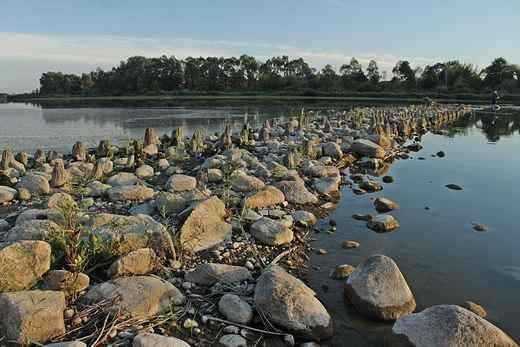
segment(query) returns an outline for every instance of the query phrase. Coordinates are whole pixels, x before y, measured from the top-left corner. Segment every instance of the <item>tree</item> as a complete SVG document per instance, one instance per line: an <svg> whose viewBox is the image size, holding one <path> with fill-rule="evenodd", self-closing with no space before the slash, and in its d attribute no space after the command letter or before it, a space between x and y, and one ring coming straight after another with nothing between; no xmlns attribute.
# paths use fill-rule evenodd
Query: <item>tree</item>
<svg viewBox="0 0 520 347"><path fill-rule="evenodd" d="M381 78L380 74L379 73L377 62L375 60L371 60L366 70L367 74L366 75L369 81L372 86L377 86Z"/></svg>
<svg viewBox="0 0 520 347"><path fill-rule="evenodd" d="M392 72L397 80L398 81L404 83L405 87L406 88L410 88L414 86L415 78L415 73L410 66L410 63L407 61L398 61L392 70Z"/></svg>

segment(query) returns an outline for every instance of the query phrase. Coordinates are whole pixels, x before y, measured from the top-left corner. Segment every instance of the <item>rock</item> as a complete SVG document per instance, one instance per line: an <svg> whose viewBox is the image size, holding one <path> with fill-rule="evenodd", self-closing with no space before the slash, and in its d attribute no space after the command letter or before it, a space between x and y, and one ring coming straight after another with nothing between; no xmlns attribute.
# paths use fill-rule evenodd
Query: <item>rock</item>
<svg viewBox="0 0 520 347"><path fill-rule="evenodd" d="M182 340L178 339L179 338L165 336L151 333L138 333L134 338L132 343L132 347L190 347L190 345Z"/></svg>
<svg viewBox="0 0 520 347"><path fill-rule="evenodd" d="M375 208L379 213L386 212L394 210L398 208L398 205L391 201L391 200L384 198L379 197L375 199L374 204Z"/></svg>
<svg viewBox="0 0 520 347"><path fill-rule="evenodd" d="M226 334L221 337L218 342L220 347L238 347L247 346L247 340L243 337L239 335L233 334Z"/></svg>
<svg viewBox="0 0 520 347"><path fill-rule="evenodd" d="M294 236L292 231L280 222L269 218L264 217L256 221L252 224L250 228L250 232L255 238L261 242L266 245L277 246L283 244L290 243L293 239Z"/></svg>
<svg viewBox="0 0 520 347"><path fill-rule="evenodd" d="M262 190L256 193L249 197L244 199L244 203L247 208L260 208L272 206L282 203L285 199L284 195L278 188L269 185Z"/></svg>
<svg viewBox="0 0 520 347"><path fill-rule="evenodd" d="M339 199L341 196L339 189L339 184L338 177L326 176L328 177L322 177L318 179L314 182L313 186L319 194L335 199Z"/></svg>
<svg viewBox="0 0 520 347"><path fill-rule="evenodd" d="M497 327L473 313L461 307L454 305L438 305L426 309L418 313L409 314L398 318L395 322L391 330L385 335L385 346L392 347L408 346L413 347L440 346L494 346L509 347L518 346L513 340Z"/></svg>
<svg viewBox="0 0 520 347"><path fill-rule="evenodd" d="M244 325L248 325L252 321L253 317L253 310L251 306L245 301L241 299L238 295L232 294L224 294L220 300L218 306L219 310L226 318L228 320L232 322Z"/></svg>
<svg viewBox="0 0 520 347"><path fill-rule="evenodd" d="M146 179L154 177L154 169L149 165L142 165L135 170L135 175L138 177L136 178Z"/></svg>
<svg viewBox="0 0 520 347"><path fill-rule="evenodd" d="M275 183L275 185L284 195L287 201L298 204L314 204L319 202L318 198L313 194L308 191L304 184L296 181L283 181Z"/></svg>
<svg viewBox="0 0 520 347"><path fill-rule="evenodd" d="M112 176L107 180L107 184L113 187L130 186L134 186L137 182L137 177L132 173L125 172L121 172Z"/></svg>
<svg viewBox="0 0 520 347"><path fill-rule="evenodd" d="M368 135L365 139L370 141L378 145L384 149L385 150L387 150L391 148L391 140L386 137L379 134L371 134L373 135Z"/></svg>
<svg viewBox="0 0 520 347"><path fill-rule="evenodd" d="M185 175L181 174L173 174L168 180L164 186L166 190L170 190L174 192L181 192L191 190L196 188L197 181L195 177Z"/></svg>
<svg viewBox="0 0 520 347"><path fill-rule="evenodd" d="M75 208L76 204L73 198L69 194L65 193L54 193L49 199L47 203L47 208L51 209L54 208L58 208L58 209L62 207L69 208Z"/></svg>
<svg viewBox="0 0 520 347"><path fill-rule="evenodd" d="M16 225L16 226L9 230L6 239L8 242L12 243L25 240L36 240L43 241L53 234L54 232L62 230L55 222L48 220L27 220L23 222Z"/></svg>
<svg viewBox="0 0 520 347"><path fill-rule="evenodd" d="M316 216L313 214L307 211L300 210L300 211L293 212L291 215L295 223L302 226L311 226L315 224L316 222Z"/></svg>
<svg viewBox="0 0 520 347"><path fill-rule="evenodd" d="M393 176L386 175L382 177L382 181L385 183L391 183L395 181L395 177Z"/></svg>
<svg viewBox="0 0 520 347"><path fill-rule="evenodd" d="M20 189L22 188L26 189L30 192L31 196L38 196L48 194L50 190L50 186L48 181L42 176L37 174L32 173L22 177L21 181L16 185L16 189Z"/></svg>
<svg viewBox="0 0 520 347"><path fill-rule="evenodd" d="M410 313L415 310L416 304L413 296L403 276L394 261L390 258L383 255L377 254L371 256L361 263L356 268L350 275L344 285L344 292L348 296L359 311L371 318L378 320L391 320Z"/></svg>
<svg viewBox="0 0 520 347"><path fill-rule="evenodd" d="M102 237L104 242L109 242L113 245L112 250L118 255L122 255L141 248L149 247L153 249L157 256L173 259L175 255L175 250L170 236L164 225L154 221L151 217L143 215L134 216L122 216L110 214L100 214L90 218L81 232L82 237L86 242L91 235L98 235Z"/></svg>
<svg viewBox="0 0 520 347"><path fill-rule="evenodd" d="M456 184L446 184L448 185L444 185L448 188L454 190L462 190L464 189L460 186Z"/></svg>
<svg viewBox="0 0 520 347"><path fill-rule="evenodd" d="M143 186L136 185L134 186L121 186L110 188L105 192L110 200L115 202L120 201L134 201L147 200L152 198L154 194L153 189Z"/></svg>
<svg viewBox="0 0 520 347"><path fill-rule="evenodd" d="M0 203L10 202L16 198L18 193L17 192L16 190L10 187L6 186L0 186Z"/></svg>
<svg viewBox="0 0 520 347"><path fill-rule="evenodd" d="M334 279L344 279L348 277L355 269L353 266L346 264L342 264L335 268L330 272L329 276Z"/></svg>
<svg viewBox="0 0 520 347"><path fill-rule="evenodd" d="M483 307L470 301L465 301L460 303L459 302L459 306L468 310L472 312L482 318L484 318L488 315L487 314Z"/></svg>
<svg viewBox="0 0 520 347"><path fill-rule="evenodd" d="M333 331L332 320L328 312L314 295L316 294L301 281L287 273L281 267L273 266L263 270L262 275L258 278L254 296L254 303L270 322L283 330L302 338L318 341L332 336Z"/></svg>
<svg viewBox="0 0 520 347"><path fill-rule="evenodd" d="M63 342L47 344L43 345L43 347L86 347L88 346L84 343L80 341L69 341L67 342Z"/></svg>
<svg viewBox="0 0 520 347"><path fill-rule="evenodd" d="M155 252L150 248L144 248L135 250L118 258L109 268L106 275L110 278L115 278L123 276L128 276L145 275L149 273L154 269L156 256Z"/></svg>
<svg viewBox="0 0 520 347"><path fill-rule="evenodd" d="M50 269L51 246L46 242L42 241L21 241L0 249L0 291L10 291L23 290L31 287L35 285L37 281L44 273Z"/></svg>
<svg viewBox="0 0 520 347"><path fill-rule="evenodd" d="M352 215L352 218L359 220L368 221L374 218L374 216L370 214L356 214Z"/></svg>
<svg viewBox="0 0 520 347"><path fill-rule="evenodd" d="M358 248L360 246L358 242L350 241L346 241L341 243L342 247L346 249L354 248Z"/></svg>
<svg viewBox="0 0 520 347"><path fill-rule="evenodd" d="M382 147L375 143L369 140L363 139L355 139L351 144L351 150L358 154L363 156L367 156L373 158L381 158L385 157L386 153Z"/></svg>
<svg viewBox="0 0 520 347"><path fill-rule="evenodd" d="M74 274L68 271L64 270L51 270L44 274L45 283L43 287L44 290L61 291L63 292L65 296L69 296L76 292L80 292L88 288L90 282L90 278L85 274L81 273L80 272L76 278L74 278Z"/></svg>
<svg viewBox="0 0 520 347"><path fill-rule="evenodd" d="M174 215L179 213L183 211L186 207L188 202L186 200L183 195L179 194L171 193L167 193L165 194L161 194L156 197L156 208L160 213L164 213L168 216Z"/></svg>
<svg viewBox="0 0 520 347"><path fill-rule="evenodd" d="M66 171L62 160L58 160L60 161L57 161L52 173L52 177L50 181L50 186L54 188L56 188L64 186L68 181L70 177L70 176Z"/></svg>
<svg viewBox="0 0 520 347"><path fill-rule="evenodd" d="M473 229L481 232L489 230L485 225L473 222L470 222L471 226L472 224Z"/></svg>
<svg viewBox="0 0 520 347"><path fill-rule="evenodd" d="M212 286L220 282L225 284L229 284L246 280L251 276L249 271L246 267L228 265L224 264L207 263L199 266L193 271L186 273L185 278L188 281L201 285Z"/></svg>
<svg viewBox="0 0 520 347"><path fill-rule="evenodd" d="M141 204L136 204L131 207L128 212L133 216L136 216L140 214L147 215L152 215L156 210L156 206L150 203L143 203Z"/></svg>
<svg viewBox="0 0 520 347"><path fill-rule="evenodd" d="M359 183L359 188L368 191L379 191L383 189L382 185L377 182L369 180L370 181L364 181Z"/></svg>
<svg viewBox="0 0 520 347"><path fill-rule="evenodd" d="M122 277L99 284L91 288L85 295L85 299L97 303L104 300L110 301L114 300L113 304L106 311L112 315L119 311L123 316L129 318L146 317L169 311L171 305L181 305L184 301L184 297L180 291L171 284L156 277L142 276L134 276L132 277ZM114 299L119 298L119 300Z"/></svg>
<svg viewBox="0 0 520 347"><path fill-rule="evenodd" d="M194 251L201 251L212 247L226 240L230 240L232 235L232 226L221 219L225 214L225 207L223 202L217 197L210 197L210 198L196 202L185 214L184 210L181 215L189 214L180 231L179 241L184 248Z"/></svg>
<svg viewBox="0 0 520 347"><path fill-rule="evenodd" d="M4 232L9 230L10 228L10 224L4 219L0 219L0 232Z"/></svg>
<svg viewBox="0 0 520 347"><path fill-rule="evenodd" d="M377 215L366 223L367 227L375 231L380 232L389 232L395 229L400 226L396 220L395 220L393 216L387 215Z"/></svg>
<svg viewBox="0 0 520 347"><path fill-rule="evenodd" d="M66 307L66 301L62 292L48 291L38 291L28 290L9 293L0 293L0 335L8 341L16 341L21 344L25 344L29 341L45 341L65 333L65 327L63 317L63 312Z"/></svg>
<svg viewBox="0 0 520 347"><path fill-rule="evenodd" d="M256 177L243 174L233 177L231 190L238 192L248 192L261 190L265 187L265 183Z"/></svg>
<svg viewBox="0 0 520 347"><path fill-rule="evenodd" d="M343 152L338 144L334 142L327 142L317 145L321 147L323 152L323 156L328 156L332 158L339 159L343 157Z"/></svg>

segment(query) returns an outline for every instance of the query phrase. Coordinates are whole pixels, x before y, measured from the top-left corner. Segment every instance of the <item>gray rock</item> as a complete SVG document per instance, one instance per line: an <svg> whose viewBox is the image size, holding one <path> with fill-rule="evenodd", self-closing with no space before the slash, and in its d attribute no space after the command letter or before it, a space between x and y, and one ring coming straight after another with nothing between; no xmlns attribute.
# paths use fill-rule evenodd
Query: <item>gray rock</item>
<svg viewBox="0 0 520 347"><path fill-rule="evenodd" d="M355 139L351 144L351 150L358 154L363 156L367 156L373 158L383 158L386 154L385 150L377 144L369 140L365 139Z"/></svg>
<svg viewBox="0 0 520 347"><path fill-rule="evenodd" d="M190 345L182 340L174 337L170 337L156 334L148 333L138 333L134 338L132 343L132 347L190 347Z"/></svg>
<svg viewBox="0 0 520 347"><path fill-rule="evenodd" d="M73 207L77 206L73 198L69 194L65 193L54 193L49 199L47 203L47 208L63 207L68 206Z"/></svg>
<svg viewBox="0 0 520 347"><path fill-rule="evenodd" d="M255 305L266 317L271 323L290 333L303 338L317 341L332 336L333 331L332 320L328 312L318 300L315 296L315 292L306 286L303 282L287 273L281 267L273 266L263 270L262 275L258 278L254 296L254 301Z"/></svg>
<svg viewBox="0 0 520 347"><path fill-rule="evenodd" d="M4 232L9 230L10 228L10 226L8 222L4 219L0 219L0 232Z"/></svg>
<svg viewBox="0 0 520 347"><path fill-rule="evenodd" d="M26 344L28 340L39 341L46 341L52 338L65 333L65 328L63 316L63 312L66 307L66 301L62 292L48 291L38 291L27 290L8 293L0 293L0 334L8 341L16 341L22 344Z"/></svg>
<svg viewBox="0 0 520 347"><path fill-rule="evenodd" d="M391 148L391 140L386 137L382 135L378 134L373 134L365 137L365 139L370 141L378 145L384 149L385 150L387 150Z"/></svg>
<svg viewBox="0 0 520 347"><path fill-rule="evenodd" d="M107 183L109 185L113 187L130 186L134 186L137 182L137 177L132 173L125 172L121 172L121 173L116 174L108 178Z"/></svg>
<svg viewBox="0 0 520 347"><path fill-rule="evenodd" d="M44 176L32 173L22 177L21 181L16 185L16 189L22 188L26 189L30 192L31 196L38 196L48 194L50 190L50 186L48 181Z"/></svg>
<svg viewBox="0 0 520 347"><path fill-rule="evenodd" d="M368 180L369 181L364 181L359 183L359 188L368 191L378 191L383 189L382 185L377 182Z"/></svg>
<svg viewBox="0 0 520 347"><path fill-rule="evenodd" d="M47 215L45 211L37 209L28 209L19 214L15 222L15 225L19 225L26 221L33 220L42 220L47 219Z"/></svg>
<svg viewBox="0 0 520 347"><path fill-rule="evenodd" d="M96 303L104 300L113 301L113 305L106 309L108 313L115 313L119 311L124 317L131 318L152 316L164 312L168 312L171 305L179 305L183 303L185 298L180 291L171 284L156 277L142 276L136 276L132 277L122 277L99 284L91 288L85 295L85 299L90 300ZM120 298L120 300L113 299Z"/></svg>
<svg viewBox="0 0 520 347"><path fill-rule="evenodd" d="M149 178L154 177L154 170L151 166L147 165L142 165L135 170L135 174L137 177L138 178L145 179Z"/></svg>
<svg viewBox="0 0 520 347"><path fill-rule="evenodd" d="M296 181L283 181L275 183L275 186L282 191L287 201L298 204L314 204L319 202L318 198L313 194L308 191L304 184Z"/></svg>
<svg viewBox="0 0 520 347"><path fill-rule="evenodd" d="M42 241L21 241L0 249L0 291L10 291L23 290L31 287L35 285L37 281L44 273L50 269L51 246L46 242Z"/></svg>
<svg viewBox="0 0 520 347"><path fill-rule="evenodd" d="M28 220L16 225L16 226L9 230L6 239L7 241L13 243L18 241L27 240L38 240L43 241L48 237L54 232L61 230L61 229L55 222L48 220Z"/></svg>
<svg viewBox="0 0 520 347"><path fill-rule="evenodd" d="M379 197L375 199L374 204L376 210L380 213L394 210L398 208L398 205L390 200L385 198Z"/></svg>
<svg viewBox="0 0 520 347"><path fill-rule="evenodd" d="M187 281L202 285L212 286L220 282L225 284L229 284L246 280L251 276L249 271L246 267L228 265L224 264L207 263L197 267L195 270L186 273L185 278Z"/></svg>
<svg viewBox="0 0 520 347"><path fill-rule="evenodd" d="M110 278L115 278L123 276L128 276L145 275L149 273L154 269L156 256L155 252L150 248L142 248L131 252L120 257L112 263L107 272L107 276Z"/></svg>
<svg viewBox="0 0 520 347"><path fill-rule="evenodd" d="M393 230L399 226L398 222L395 220L393 216L387 215L377 215L366 223L367 227L375 231L382 232L388 232Z"/></svg>
<svg viewBox="0 0 520 347"><path fill-rule="evenodd" d="M226 318L228 320L232 322L244 325L248 325L252 321L253 317L253 310L251 306L245 301L241 299L238 295L232 294L224 294L220 300L218 306L219 310Z"/></svg>
<svg viewBox="0 0 520 347"><path fill-rule="evenodd" d="M174 192L181 192L191 190L196 188L197 181L195 177L188 176L183 174L173 174L168 180L165 185L165 190L170 190Z"/></svg>
<svg viewBox="0 0 520 347"><path fill-rule="evenodd" d="M114 202L121 201L132 201L147 200L152 198L154 194L153 189L143 186L136 185L134 186L124 186L114 187L107 190L106 193L109 199Z"/></svg>
<svg viewBox="0 0 520 347"><path fill-rule="evenodd" d="M136 216L140 214L147 215L152 215L156 210L156 206L150 203L142 203L140 204L136 204L132 206L129 210L130 215L135 216Z"/></svg>
<svg viewBox="0 0 520 347"><path fill-rule="evenodd" d="M156 207L159 212L162 213L164 212L167 216L175 215L183 211L187 207L187 202L183 195L179 194L171 193L167 193L165 194L161 194L156 197Z"/></svg>
<svg viewBox="0 0 520 347"><path fill-rule="evenodd" d="M224 347L238 347L247 346L247 340L243 337L239 335L233 334L227 334L222 336L219 340L219 346Z"/></svg>
<svg viewBox="0 0 520 347"><path fill-rule="evenodd" d="M322 147L323 154L324 156L328 156L332 158L339 159L343 157L343 152L338 144L334 142L326 142L318 145Z"/></svg>
<svg viewBox="0 0 520 347"><path fill-rule="evenodd" d="M255 238L261 242L266 245L277 246L283 244L290 243L293 239L294 235L292 231L282 223L278 221L268 218L264 217L256 221L252 224L250 228L250 232Z"/></svg>
<svg viewBox="0 0 520 347"><path fill-rule="evenodd" d="M307 211L300 210L300 211L293 212L291 215L294 221L294 223L305 226L310 226L315 224L317 219L315 215Z"/></svg>
<svg viewBox="0 0 520 347"><path fill-rule="evenodd" d="M391 320L410 313L414 311L416 306L414 298L410 289L398 267L392 259L383 255L377 254L371 256L361 263L356 268L350 275L344 285L344 291L354 304L362 313L371 318L378 320Z"/></svg>
<svg viewBox="0 0 520 347"><path fill-rule="evenodd" d="M398 318L395 322L392 328L385 337L385 346L392 347L399 347L404 346L409 347L444 346L463 347L470 346L509 347L518 346L511 338L498 328L489 322L475 314L461 307L454 305L438 305L426 309L418 313L409 314Z"/></svg>
<svg viewBox="0 0 520 347"><path fill-rule="evenodd" d="M67 342L63 342L47 344L43 345L43 347L86 347L88 346L84 343L80 341L69 341Z"/></svg>
<svg viewBox="0 0 520 347"><path fill-rule="evenodd" d="M242 174L235 177L232 182L232 190L238 192L246 192L257 191L263 189L265 185L265 183L256 177Z"/></svg>
<svg viewBox="0 0 520 347"><path fill-rule="evenodd" d="M335 199L339 199L341 196L339 189L339 182L341 178L338 175L337 177L331 176L323 177L318 179L314 182L313 186L319 194Z"/></svg>

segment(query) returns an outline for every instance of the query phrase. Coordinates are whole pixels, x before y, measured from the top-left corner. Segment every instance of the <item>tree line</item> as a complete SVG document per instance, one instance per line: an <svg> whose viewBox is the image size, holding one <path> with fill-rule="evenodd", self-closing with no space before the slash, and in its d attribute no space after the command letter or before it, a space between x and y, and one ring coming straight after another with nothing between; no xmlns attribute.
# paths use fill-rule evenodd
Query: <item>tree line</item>
<svg viewBox="0 0 520 347"><path fill-rule="evenodd" d="M238 58L210 57L188 57L184 60L163 56L156 58L148 58L141 56L132 56L107 72L99 68L94 71L78 75L59 72L51 72L43 73L40 79L40 88L32 92L43 95L68 95L105 96L160 94L171 94L187 92L227 92L254 93L259 92L276 93L283 92L309 96L322 94L337 95L354 92L416 92L489 94L496 89L502 94L520 94L520 67L515 64L510 64L502 57L494 59L490 65L479 71L475 65L468 63L461 63L456 60L422 67L411 68L409 61L398 61L392 69L392 78L388 79L386 72L380 72L376 61L371 60L365 70L356 58L352 58L349 63L342 64L338 72L329 64L319 71L309 66L302 58L291 60L286 56L272 58L262 62L251 56L243 55Z"/></svg>

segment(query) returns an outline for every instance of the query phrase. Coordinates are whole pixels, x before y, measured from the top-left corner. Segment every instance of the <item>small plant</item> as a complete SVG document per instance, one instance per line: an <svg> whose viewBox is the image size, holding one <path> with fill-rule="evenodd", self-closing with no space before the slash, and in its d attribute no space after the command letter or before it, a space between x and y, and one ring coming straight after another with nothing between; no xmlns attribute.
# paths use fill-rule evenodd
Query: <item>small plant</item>
<svg viewBox="0 0 520 347"><path fill-rule="evenodd" d="M56 264L62 264L67 266L71 273L71 278L65 286L72 295L74 301L76 297L76 286L79 274L83 272L90 261L104 249L102 237L98 235L91 235L86 243L81 237L81 231L84 227L78 220L78 216L83 213L74 203L70 202L65 204L60 204L56 206L59 212L59 218L56 222L61 228L53 232L47 240L51 247L53 262Z"/></svg>

